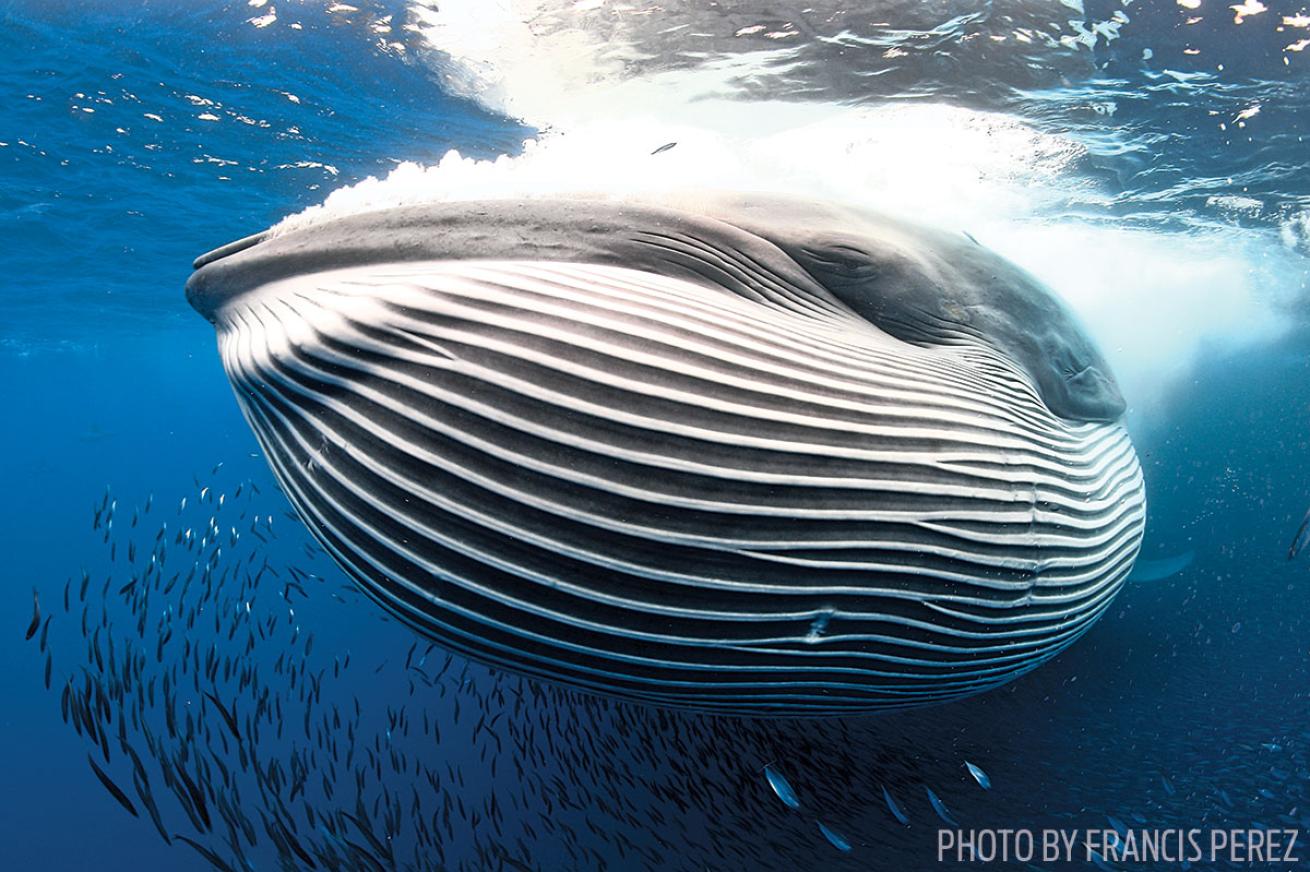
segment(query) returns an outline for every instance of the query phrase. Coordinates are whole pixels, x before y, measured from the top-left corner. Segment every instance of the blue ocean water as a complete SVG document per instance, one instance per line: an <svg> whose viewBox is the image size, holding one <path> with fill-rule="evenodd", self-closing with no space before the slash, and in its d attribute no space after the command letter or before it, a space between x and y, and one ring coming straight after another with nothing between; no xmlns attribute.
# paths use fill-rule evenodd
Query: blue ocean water
<svg viewBox="0 0 1310 872"><path fill-rule="evenodd" d="M1033 209L1045 227L1132 229L1156 272L1195 240L1226 254L1196 277L1195 305L1215 310L1129 419L1149 488L1146 560L1194 553L1187 567L1163 579L1129 583L1100 622L1066 654L999 691L939 708L843 721L745 721L660 711L542 687L451 658L388 619L316 549L280 495L220 368L211 327L187 307L181 290L196 255L322 201L328 193L410 161L435 165L450 148L479 160L520 154L537 129L456 87L447 57L421 40L410 3L7 3L0 7L5 102L0 111L0 218L4 227L0 376L9 394L3 463L5 588L2 866L17 869L212 869L188 838L235 868L309 868L305 857L339 856L341 868L399 868L666 869L935 868L938 819L926 787L964 827L1143 827L1299 829L1310 859L1310 569L1287 546L1310 502L1310 296L1307 292L1310 119L1303 8L1274 3L1239 24L1227 4L983 4L875 4L840 27L802 9L721 9L698 21L729 36L755 24L798 35L783 56L768 42L734 99L786 97L864 106L944 104L1008 116L1079 147ZM695 45L676 46L642 63L674 72L705 60ZM1086 232L1077 260L1113 261L1119 237ZM773 761L786 775L802 806L790 812L761 773ZM1254 297L1228 309L1228 276L1251 276ZM103 738L60 711L65 687ZM126 794L133 816L100 784L87 756ZM151 586L195 564L198 581ZM853 847L847 854L815 827L818 818ZM1027 176L989 186L1028 196ZM884 803L885 788L911 821L903 828ZM990 776L985 793L963 764L967 759ZM1134 317L1122 309L1088 317L1095 324ZM198 672L227 710L195 690ZM42 623L26 640L36 590ZM1262 329L1238 329L1254 308ZM158 802L157 830L141 794ZM142 761L140 789L128 744ZM1134 349L1110 349L1132 366Z"/></svg>

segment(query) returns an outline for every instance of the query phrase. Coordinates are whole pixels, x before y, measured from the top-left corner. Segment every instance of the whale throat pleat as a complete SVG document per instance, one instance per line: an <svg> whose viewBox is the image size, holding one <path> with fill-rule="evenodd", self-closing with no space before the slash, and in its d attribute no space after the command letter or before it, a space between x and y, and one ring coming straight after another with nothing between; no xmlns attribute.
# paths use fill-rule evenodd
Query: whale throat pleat
<svg viewBox="0 0 1310 872"><path fill-rule="evenodd" d="M1141 471L1127 435L1118 424L1072 422L1053 416L1023 372L980 343L923 348L895 339L844 309L777 292L762 300L707 288L692 281L614 265L473 260L377 264L287 277L241 293L215 314L221 356L239 402L284 490L319 539L379 603L422 632L484 661L575 685L662 703L745 713L823 714L920 704L976 693L1029 670L1072 643L1105 610L1131 568L1141 539L1145 508Z"/></svg>

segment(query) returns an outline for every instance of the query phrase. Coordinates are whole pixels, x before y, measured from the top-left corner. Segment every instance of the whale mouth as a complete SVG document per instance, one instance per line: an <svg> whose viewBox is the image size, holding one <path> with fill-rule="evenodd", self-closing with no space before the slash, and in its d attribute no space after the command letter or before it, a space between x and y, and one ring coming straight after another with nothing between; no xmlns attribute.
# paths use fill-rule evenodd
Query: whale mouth
<svg viewBox="0 0 1310 872"><path fill-rule="evenodd" d="M246 236L213 249L197 257L192 263L193 273L185 287L185 297L192 308L212 323L216 321L217 313L222 306L235 295L231 283L214 278L216 272L222 271L228 258L234 258L257 247L269 237L269 231Z"/></svg>
<svg viewBox="0 0 1310 872"><path fill-rule="evenodd" d="M250 235L231 242L214 249L201 255L194 260L192 265L194 270L198 270L225 257L235 254L250 248L265 240L269 235L268 230L260 233Z"/></svg>

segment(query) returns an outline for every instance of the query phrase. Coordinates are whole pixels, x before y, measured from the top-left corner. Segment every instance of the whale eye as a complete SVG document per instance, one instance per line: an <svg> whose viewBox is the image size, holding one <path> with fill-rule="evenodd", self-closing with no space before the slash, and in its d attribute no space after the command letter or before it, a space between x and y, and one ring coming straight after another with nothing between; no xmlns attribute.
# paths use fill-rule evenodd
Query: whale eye
<svg viewBox="0 0 1310 872"><path fill-rule="evenodd" d="M1074 358L1072 350L1065 344L1057 341L1051 341L1048 353L1054 362L1055 368L1067 379L1072 379L1082 370L1086 368L1086 364L1080 365Z"/></svg>

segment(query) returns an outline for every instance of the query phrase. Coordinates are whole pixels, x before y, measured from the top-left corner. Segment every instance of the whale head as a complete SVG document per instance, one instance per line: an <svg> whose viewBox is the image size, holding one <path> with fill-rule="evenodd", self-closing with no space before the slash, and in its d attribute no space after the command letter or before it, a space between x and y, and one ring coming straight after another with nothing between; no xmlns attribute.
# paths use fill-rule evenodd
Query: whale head
<svg viewBox="0 0 1310 872"><path fill-rule="evenodd" d="M420 632L472 657L552 681L661 704L753 714L830 714L939 702L989 689L1034 667L1073 642L1107 607L1131 568L1143 533L1144 501L1140 467L1119 420L1125 405L1101 354L1055 295L1021 270L967 238L842 206L752 195L694 193L635 201L587 197L453 202L373 211L247 238L198 258L186 296L216 326L223 365L278 481L311 530L369 595Z"/></svg>

